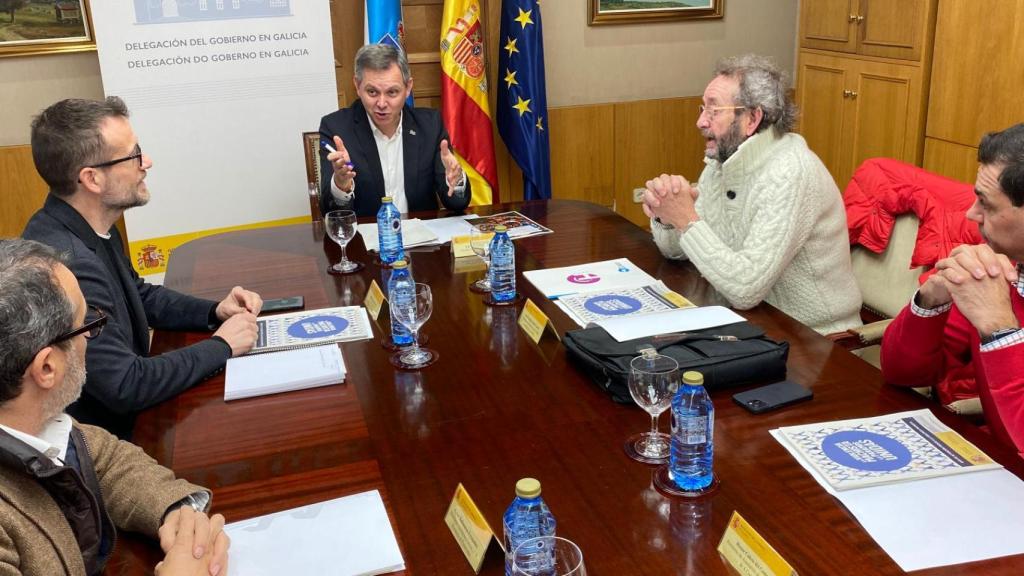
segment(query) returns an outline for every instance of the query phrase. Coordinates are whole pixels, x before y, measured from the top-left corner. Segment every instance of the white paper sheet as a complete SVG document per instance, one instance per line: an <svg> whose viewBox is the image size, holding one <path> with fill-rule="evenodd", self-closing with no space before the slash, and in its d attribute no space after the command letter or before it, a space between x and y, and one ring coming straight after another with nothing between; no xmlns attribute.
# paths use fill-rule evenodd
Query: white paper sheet
<svg viewBox="0 0 1024 576"><path fill-rule="evenodd" d="M906 572L1024 553L1024 482L1004 469L999 469L848 490L836 492L772 429L772 434L816 480L823 488L842 502L883 550Z"/></svg>
<svg viewBox="0 0 1024 576"><path fill-rule="evenodd" d="M388 573L404 569L404 562L379 492L375 490L350 496L229 524L224 527L231 539L229 555L229 576L277 576L294 574L325 576L364 576Z"/></svg>
<svg viewBox="0 0 1024 576"><path fill-rule="evenodd" d="M553 299L572 294L621 288L633 288L655 284L656 280L626 258L611 260L557 268L525 271L523 276L548 298Z"/></svg>
<svg viewBox="0 0 1024 576"><path fill-rule="evenodd" d="M225 401L316 387L339 383L344 380L346 370L341 351L336 343L328 345L263 354L242 356L229 359L226 366L224 397Z"/></svg>
<svg viewBox="0 0 1024 576"><path fill-rule="evenodd" d="M440 244L438 237L418 219L402 220L402 227L403 247L408 248L419 246ZM367 251L379 252L379 244L378 228L376 223L357 224L357 231L363 238Z"/></svg>
<svg viewBox="0 0 1024 576"><path fill-rule="evenodd" d="M618 342L662 334L699 330L745 321L743 317L729 309L721 306L707 306L681 309L603 320L592 323L602 327Z"/></svg>
<svg viewBox="0 0 1024 576"><path fill-rule="evenodd" d="M465 221L469 218L477 218L475 214L464 215L434 219L421 220L422 225L432 232L437 238L439 243L445 243L450 242L453 236L469 235L473 227Z"/></svg>

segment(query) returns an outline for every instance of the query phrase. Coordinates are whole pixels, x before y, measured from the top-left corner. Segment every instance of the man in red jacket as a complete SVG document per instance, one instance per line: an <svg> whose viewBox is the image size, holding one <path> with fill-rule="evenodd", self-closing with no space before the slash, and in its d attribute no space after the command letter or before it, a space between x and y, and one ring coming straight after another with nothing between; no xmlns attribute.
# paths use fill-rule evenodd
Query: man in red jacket
<svg viewBox="0 0 1024 576"><path fill-rule="evenodd" d="M889 383L906 386L929 386L937 383L950 368L973 364L979 393L987 420L994 435L1024 455L1024 345L1024 331L1021 326L1024 315L1024 266L1011 262L1024 262L1024 124L1018 124L1005 130L987 134L980 143L978 154L979 165L975 188L976 200L966 214L969 219L978 223L985 244L959 246L936 264L937 272L923 284L910 304L901 311L884 335L881 360L883 375Z"/></svg>

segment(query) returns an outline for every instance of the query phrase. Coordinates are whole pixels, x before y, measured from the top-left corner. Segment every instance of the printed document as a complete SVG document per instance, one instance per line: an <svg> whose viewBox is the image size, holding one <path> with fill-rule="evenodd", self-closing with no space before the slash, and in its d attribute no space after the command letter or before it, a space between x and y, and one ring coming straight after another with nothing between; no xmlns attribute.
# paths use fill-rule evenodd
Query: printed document
<svg viewBox="0 0 1024 576"><path fill-rule="evenodd" d="M341 351L336 343L309 348L302 348L265 354L241 356L229 359L226 366L224 397L225 401L317 387L344 382L346 371Z"/></svg>

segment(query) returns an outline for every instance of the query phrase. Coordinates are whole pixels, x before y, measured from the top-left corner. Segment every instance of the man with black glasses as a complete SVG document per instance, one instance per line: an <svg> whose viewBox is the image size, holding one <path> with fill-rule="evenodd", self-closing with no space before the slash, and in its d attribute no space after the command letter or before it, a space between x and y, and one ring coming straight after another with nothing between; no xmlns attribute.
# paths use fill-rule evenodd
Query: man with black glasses
<svg viewBox="0 0 1024 576"><path fill-rule="evenodd" d="M126 210L146 204L151 197L144 181L152 160L143 152L129 122L126 105L117 96L101 101L66 99L45 109L32 123L31 144L36 169L51 189L43 208L32 217L21 236L42 242L69 256L69 265L88 301L109 316L107 330L90 345L86 359L88 376L81 399L69 408L69 413L80 421L104 427L120 437L129 439L137 412L177 395L223 367L227 359L251 350L257 335L255 316L263 305L259 295L236 286L220 303L197 298L145 282L136 273L123 252L121 236L114 225ZM149 328L175 330L204 330L218 328L210 339L159 356L149 357Z"/></svg>
<svg viewBox="0 0 1024 576"><path fill-rule="evenodd" d="M100 574L112 551L118 528L158 537L168 555L160 569L162 575L226 574L229 540L222 530L223 516L206 517L211 495L207 490L177 478L130 443L122 442L100 428L76 423L63 410L79 396L85 381L87 341L96 341L109 319L86 302L76 280L53 249L36 242L12 239L0 241L0 573L25 575ZM191 549L191 554L181 552L182 544Z"/></svg>

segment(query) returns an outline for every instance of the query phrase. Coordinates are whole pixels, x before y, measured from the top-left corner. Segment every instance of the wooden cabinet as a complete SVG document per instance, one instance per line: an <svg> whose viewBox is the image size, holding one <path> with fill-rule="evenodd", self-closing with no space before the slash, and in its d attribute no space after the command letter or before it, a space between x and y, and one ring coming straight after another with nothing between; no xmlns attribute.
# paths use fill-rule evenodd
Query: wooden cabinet
<svg viewBox="0 0 1024 576"><path fill-rule="evenodd" d="M799 130L830 171L842 190L856 167L867 158L882 156L919 164L923 148L924 114L937 0L804 0L801 4L800 48L797 70L796 100L802 111Z"/></svg>
<svg viewBox="0 0 1024 576"><path fill-rule="evenodd" d="M921 59L933 25L935 0L806 0L802 3L801 16L801 47L806 48L916 61Z"/></svg>
<svg viewBox="0 0 1024 576"><path fill-rule="evenodd" d="M923 129L923 72L920 66L843 57L801 50L798 66L797 100L802 108L800 131L828 168L841 188L848 182L855 168L867 158L882 156L894 158L915 164L919 163L921 136Z"/></svg>

